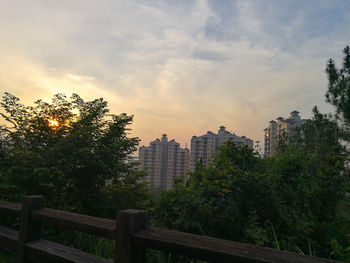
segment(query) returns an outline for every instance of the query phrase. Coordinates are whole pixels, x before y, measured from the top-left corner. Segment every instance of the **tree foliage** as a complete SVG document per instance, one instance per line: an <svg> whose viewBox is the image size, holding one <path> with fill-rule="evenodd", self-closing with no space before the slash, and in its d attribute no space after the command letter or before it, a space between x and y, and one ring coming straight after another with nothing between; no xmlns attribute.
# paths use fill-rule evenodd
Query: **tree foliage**
<svg viewBox="0 0 350 263"><path fill-rule="evenodd" d="M162 194L156 205L155 219L157 223L168 227L184 231L189 232L235 240L264 244L267 239L267 234L258 222L258 214L269 207L270 199L274 197L268 194L271 192L270 187L266 182L266 177L254 169L250 169L248 163L258 166L260 161L248 147L243 148L237 147L232 143L227 143L222 149L211 165L207 168L199 167L191 174L189 182L183 181L177 183L174 190L169 191ZM242 165L235 161L243 159L247 161Z"/></svg>
<svg viewBox="0 0 350 263"><path fill-rule="evenodd" d="M338 69L332 59L330 59L327 65L326 71L328 78L328 90L326 94L326 98L329 103L336 107L336 117L344 123L345 138L348 140L350 139L350 50L349 45L343 49L344 57L342 67L341 69Z"/></svg>
<svg viewBox="0 0 350 263"><path fill-rule="evenodd" d="M133 117L123 113L119 115L110 114L106 102L102 98L91 101L85 101L75 93L69 100L62 93L54 96L51 103L40 100L36 101L34 106L26 106L20 103L18 98L6 92L1 101L2 110L1 115L8 125L1 126L1 147L0 188L1 198L6 198L12 201L28 194L40 194L44 196L50 205L59 208L76 210L94 214L108 213L106 207L113 207L113 217L118 203L113 204L116 195L122 199L127 207L137 206L139 201L145 198L145 186L140 179L144 175L137 171L137 164L131 154L135 151L139 141L139 138L129 138L127 126L131 124ZM125 193L132 193L136 196L131 203L118 194L121 190ZM122 206L118 208L126 208Z"/></svg>
<svg viewBox="0 0 350 263"><path fill-rule="evenodd" d="M178 182L174 190L163 193L156 204L155 213L155 219L158 224L175 229L261 245L308 253L311 246L317 255L329 257L334 256L334 250L331 243L335 240L342 245L348 242L347 237L340 232L339 219L337 215L337 207L344 198L349 178L349 174L345 172L345 162L347 157L338 141L338 133L336 123L329 120L322 114L316 113L313 119L293 134L295 141L274 157L267 159L262 159L251 149L237 146L233 143L229 142L221 148L217 156L207 168L199 167L192 173L189 181Z"/></svg>

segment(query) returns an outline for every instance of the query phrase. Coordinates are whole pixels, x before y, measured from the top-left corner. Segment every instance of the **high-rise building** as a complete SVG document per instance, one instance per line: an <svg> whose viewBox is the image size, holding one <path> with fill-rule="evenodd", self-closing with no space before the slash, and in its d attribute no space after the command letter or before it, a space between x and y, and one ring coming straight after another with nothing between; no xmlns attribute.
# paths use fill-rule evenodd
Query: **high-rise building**
<svg viewBox="0 0 350 263"><path fill-rule="evenodd" d="M201 163L205 167L207 166L211 158L215 156L218 152L218 148L224 144L224 142L230 140L234 142L239 145L246 145L251 148L253 148L253 141L245 136L240 137L234 134L227 131L223 125L219 129L218 134L214 134L213 132L209 131L204 135L198 137L194 135L191 140L191 152L190 169L194 171L196 163Z"/></svg>
<svg viewBox="0 0 350 263"><path fill-rule="evenodd" d="M264 153L265 157L269 157L273 156L276 152L278 144L279 139L286 135L294 128L306 123L307 119L301 119L298 111L295 110L290 113L290 116L286 119L280 117L276 119L278 121L270 120L268 127L264 129Z"/></svg>
<svg viewBox="0 0 350 263"><path fill-rule="evenodd" d="M163 134L161 140L157 139L154 141L150 142L150 146L147 147L143 146L139 148L139 160L141 167L139 168L143 169L147 168L148 172L148 176L146 178L147 181L151 190L167 190L172 188L174 184L174 179L180 177L185 176L188 169L189 154L189 150L180 148L180 144L174 140L168 141L166 134Z"/></svg>

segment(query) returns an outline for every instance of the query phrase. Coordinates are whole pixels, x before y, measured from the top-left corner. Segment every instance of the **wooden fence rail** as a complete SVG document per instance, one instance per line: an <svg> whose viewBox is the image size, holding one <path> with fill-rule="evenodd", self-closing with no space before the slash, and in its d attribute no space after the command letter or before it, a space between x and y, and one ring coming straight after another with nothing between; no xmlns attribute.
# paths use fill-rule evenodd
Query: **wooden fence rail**
<svg viewBox="0 0 350 263"><path fill-rule="evenodd" d="M140 210L124 210L117 213L117 220L113 220L100 218L57 210L44 207L44 199L40 196L26 196L21 204L0 201L0 214L20 216L20 226L19 231L0 226L0 249L15 254L17 263L30 262L54 262L97 263L112 263L112 261L94 255L40 238L41 222L43 222L107 238L116 241L115 256L114 262L122 263L135 263L146 262L146 249L149 248L176 253L194 258L216 262L275 263L317 263L331 263L340 262L321 258L306 256L299 254L225 240L180 232L161 229L148 226L148 212Z"/></svg>

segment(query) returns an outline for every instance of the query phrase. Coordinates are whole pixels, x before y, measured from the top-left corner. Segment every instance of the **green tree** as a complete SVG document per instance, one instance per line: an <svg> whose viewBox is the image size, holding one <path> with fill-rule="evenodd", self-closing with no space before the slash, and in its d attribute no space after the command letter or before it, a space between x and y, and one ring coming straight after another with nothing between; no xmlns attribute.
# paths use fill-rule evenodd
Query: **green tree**
<svg viewBox="0 0 350 263"><path fill-rule="evenodd" d="M328 63L326 68L326 72L328 76L328 90L326 94L326 98L329 103L336 107L336 118L342 121L344 125L344 137L346 140L350 140L350 50L349 45L343 49L344 56L342 68L338 69L331 58Z"/></svg>
<svg viewBox="0 0 350 263"><path fill-rule="evenodd" d="M346 142L342 144L349 146L350 136L350 50L349 46L346 46L343 51L344 55L342 66L340 69L335 65L334 61L330 59L326 67L326 71L328 78L328 90L326 94L327 102L334 106L336 110L335 119L341 131L340 137ZM338 206L339 228L343 233L347 233L348 237L350 236L350 218L349 214L350 208L350 200L348 196L341 202L340 206ZM350 262L350 256L349 237L346 244L338 240L332 240L332 244L334 248L334 253L342 260L346 260ZM349 175L349 148L345 149L346 158L346 168L343 172L344 175ZM347 192L349 192L349 184L348 184Z"/></svg>
<svg viewBox="0 0 350 263"><path fill-rule="evenodd" d="M249 147L239 147L228 141L220 150L218 154L209 167L205 168L198 166L196 170L190 174L189 182L180 181L175 185L175 189L162 193L155 206L154 220L160 225L189 232L228 239L254 243L262 245L268 243L268 234L261 224L261 214L269 214L274 195L271 185L267 182L268 178L263 174L264 168L261 160Z"/></svg>
<svg viewBox="0 0 350 263"><path fill-rule="evenodd" d="M199 167L192 173L189 181L178 182L173 190L162 193L155 206L154 217L157 224L171 228L189 232L262 245L276 247L296 252L301 251L308 253L311 246L315 251L316 255L330 257L334 251L331 241L335 240L341 245L346 244L347 240L345 235L341 232L340 223L337 217L337 207L344 198L346 186L349 181L349 174L344 173L346 156L339 142L336 123L327 119L324 115L316 114L314 118L293 134L296 141L272 158L262 159L252 150L246 147L238 147L233 143L229 142L222 147L213 161L207 168Z"/></svg>
<svg viewBox="0 0 350 263"><path fill-rule="evenodd" d="M113 217L116 209L125 207L119 206L123 201L111 203L117 193L116 189L121 189L125 192L132 192L136 196L131 203L124 200L124 205L136 207L146 198L146 187L142 179L143 173L137 172L137 163L132 156L139 142L139 138L129 138L127 126L131 124L133 117L123 113L119 115L110 114L106 102L102 98L87 102L74 93L70 99L60 93L54 96L51 103L40 100L36 101L34 106L26 106L20 103L19 99L6 92L1 101L2 110L1 115L8 125L1 126L1 144L0 191L2 199L19 200L23 195L32 194L40 194L44 196L49 204L54 207L79 211L92 214L111 213L106 207L113 208Z"/></svg>
<svg viewBox="0 0 350 263"><path fill-rule="evenodd" d="M300 228L300 233L304 232L304 237L306 236L314 241L315 246L319 251L323 251L323 256L327 256L332 252L329 241L333 238L342 239L343 245L345 241L343 233L338 229L336 230L335 223L338 219L337 208L346 196L347 186L349 183L349 174L346 168L346 164L348 157L345 148L340 142L340 131L335 120L330 119L328 115L324 115L318 112L315 106L313 119L309 121L304 125L293 130L287 137L288 142L287 147L283 149L275 157L270 160L271 164L268 172L277 179L280 186L280 193L286 203L293 204L293 214L297 213L302 216L293 218L296 226L301 223L306 225ZM279 234L284 234L286 238L293 233L284 232L282 226ZM301 239L296 243L301 243Z"/></svg>

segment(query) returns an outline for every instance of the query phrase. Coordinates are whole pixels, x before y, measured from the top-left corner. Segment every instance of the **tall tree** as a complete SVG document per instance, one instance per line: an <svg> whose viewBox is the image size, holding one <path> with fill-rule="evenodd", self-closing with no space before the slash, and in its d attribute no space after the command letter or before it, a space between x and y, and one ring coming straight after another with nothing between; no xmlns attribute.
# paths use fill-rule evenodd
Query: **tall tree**
<svg viewBox="0 0 350 263"><path fill-rule="evenodd" d="M139 138L129 138L127 126L131 124L133 117L123 113L119 115L110 114L106 102L101 98L86 102L75 93L69 100L62 94L55 95L50 103L40 100L36 101L34 106L26 106L20 103L18 98L6 92L1 101L2 110L1 115L8 125L1 126L1 152L2 156L0 177L1 198L17 199L26 194L42 194L52 206L95 214L101 212L107 200L112 200L119 189L134 191L136 196L141 199L145 197L145 186L140 179L143 175L137 171L137 163L132 156L139 142ZM128 202L132 206L138 205Z"/></svg>
<svg viewBox="0 0 350 263"><path fill-rule="evenodd" d="M343 122L344 136L345 140L350 140L350 50L349 45L343 49L344 57L342 67L341 69L338 69L332 59L330 59L327 65L326 72L328 76L328 90L326 94L326 98L329 103L336 107L336 115L337 119Z"/></svg>

